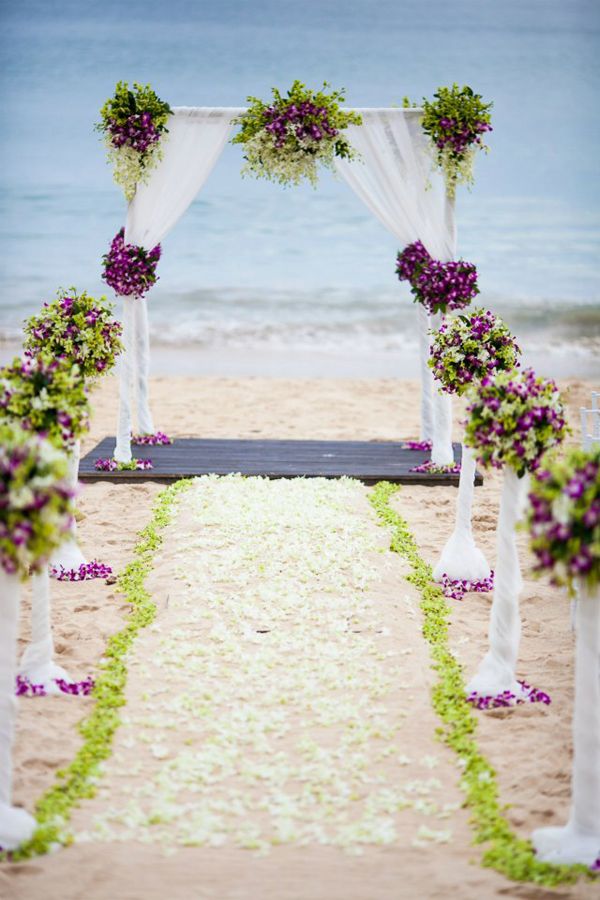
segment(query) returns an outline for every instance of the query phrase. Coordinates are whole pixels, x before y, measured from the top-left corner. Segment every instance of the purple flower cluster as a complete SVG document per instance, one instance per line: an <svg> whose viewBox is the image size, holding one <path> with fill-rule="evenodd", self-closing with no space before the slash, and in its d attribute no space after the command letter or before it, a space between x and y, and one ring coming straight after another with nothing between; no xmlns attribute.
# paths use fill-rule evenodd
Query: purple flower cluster
<svg viewBox="0 0 600 900"><path fill-rule="evenodd" d="M339 132L330 123L327 109L309 101L305 101L300 103L281 106L272 105L263 111L265 122L265 130L273 136L277 148L282 148L291 129L298 141L319 141L325 138L335 137Z"/></svg>
<svg viewBox="0 0 600 900"><path fill-rule="evenodd" d="M432 447L432 441L430 440L417 441L413 440L403 442L403 448L406 449L416 451L431 451Z"/></svg>
<svg viewBox="0 0 600 900"><path fill-rule="evenodd" d="M561 562L565 567L567 578L589 576L598 566L597 545L598 527L600 523L600 454L596 454L596 458L585 458L582 451L576 451L580 457L564 479L555 482L550 471L538 468L529 496L530 508L528 515L530 531L532 535L531 548L536 558L535 571L553 570ZM563 472L562 466L558 471Z"/></svg>
<svg viewBox="0 0 600 900"><path fill-rule="evenodd" d="M477 271L475 265L461 260L444 262L433 260L418 271L413 283L413 291L417 300L423 304L431 314L464 308L476 297L479 292L477 281Z"/></svg>
<svg viewBox="0 0 600 900"><path fill-rule="evenodd" d="M419 239L405 247L403 251L399 252L397 256L396 273L401 281L407 281L412 285L417 275L425 265L432 261L432 257Z"/></svg>
<svg viewBox="0 0 600 900"><path fill-rule="evenodd" d="M164 433L159 431L153 434L132 435L131 442L136 445L146 445L150 446L165 445L171 445L174 440Z"/></svg>
<svg viewBox="0 0 600 900"><path fill-rule="evenodd" d="M494 582L494 573L492 570L489 577L479 580L467 580L463 579L457 580L452 580L445 572L442 576L441 582L442 592L446 598L458 600L462 600L465 593L474 592L489 592L493 590Z"/></svg>
<svg viewBox="0 0 600 900"><path fill-rule="evenodd" d="M50 576L59 581L79 582L99 578L105 578L112 574L113 569L109 566L94 560L88 563L82 563L78 569L66 569L61 565L60 567L52 566L50 569Z"/></svg>
<svg viewBox="0 0 600 900"><path fill-rule="evenodd" d="M112 118L107 123L107 128L112 145L116 148L128 146L137 151L143 153L160 139L160 132L155 126L149 112L130 115L124 123Z"/></svg>
<svg viewBox="0 0 600 900"><path fill-rule="evenodd" d="M87 696L91 693L95 685L94 678L89 677L79 682L68 682L64 679L53 679L62 693L77 696ZM46 696L47 692L42 684L34 684L24 677L17 675L16 679L15 692L16 696Z"/></svg>
<svg viewBox="0 0 600 900"><path fill-rule="evenodd" d="M439 465L435 464L430 460L410 469L409 472L432 474L459 474L461 469L460 463L456 463L447 465Z"/></svg>
<svg viewBox="0 0 600 900"><path fill-rule="evenodd" d="M444 117L439 120L439 125L442 130L436 141L436 146L440 149L450 148L454 154L460 156L473 144L482 145L482 135L493 130L491 125L483 121L477 121L470 125L461 125L454 119L450 117Z"/></svg>
<svg viewBox="0 0 600 900"><path fill-rule="evenodd" d="M431 314L466 307L479 293L477 282L477 271L475 265L462 260L443 262L432 258L420 240L416 240L397 255L396 272L400 280L409 281L415 301L424 305Z"/></svg>
<svg viewBox="0 0 600 900"><path fill-rule="evenodd" d="M131 463L121 463L113 458L100 458L95 461L95 469L99 471L132 470L150 470L154 468L151 459L133 459Z"/></svg>
<svg viewBox="0 0 600 900"><path fill-rule="evenodd" d="M469 314L463 315L442 323L438 331L434 333L430 348L430 356L429 365L433 370L434 377L441 382L441 389L446 392L462 394L472 383L492 374L496 371L502 371L518 367L518 356L521 351L515 339L503 322L488 310L478 309Z"/></svg>
<svg viewBox="0 0 600 900"><path fill-rule="evenodd" d="M473 705L476 709L485 710L538 702L548 705L552 702L549 694L532 687L523 681L518 681L527 695L518 697L513 693L507 690L495 696L487 695L481 695L476 692L472 692L467 698L467 702Z"/></svg>
<svg viewBox="0 0 600 900"><path fill-rule="evenodd" d="M150 252L139 246L125 243L124 238L124 228L121 228L112 241L109 252L102 259L104 270L101 278L119 295L141 298L157 281L156 268L161 255L161 247L159 243Z"/></svg>

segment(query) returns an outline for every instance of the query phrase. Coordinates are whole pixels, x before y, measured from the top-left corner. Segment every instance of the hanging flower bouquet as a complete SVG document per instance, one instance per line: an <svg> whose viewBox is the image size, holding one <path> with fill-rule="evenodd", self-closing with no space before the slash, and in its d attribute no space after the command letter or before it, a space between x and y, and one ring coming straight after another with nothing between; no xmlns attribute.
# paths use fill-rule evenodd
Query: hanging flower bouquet
<svg viewBox="0 0 600 900"><path fill-rule="evenodd" d="M519 477L537 468L543 453L563 440L568 430L559 392L555 382L537 377L532 369L499 372L493 379L487 376L470 393L469 417L465 429L465 443L476 450L478 460L483 466L501 468L506 465L512 468Z"/></svg>
<svg viewBox="0 0 600 900"><path fill-rule="evenodd" d="M255 97L248 97L249 109L235 121L242 127L231 141L243 145L246 162L242 172L286 185L297 185L306 179L315 187L318 181L318 164L333 169L335 157L355 159L356 153L342 132L350 124L361 125L362 119L357 113L342 110L339 105L344 99L344 90L327 92L328 85L325 81L322 91L314 92L296 79L285 97L276 89L272 88L273 100L270 105Z"/></svg>
<svg viewBox="0 0 600 900"><path fill-rule="evenodd" d="M535 572L539 574L548 571L552 576L553 583L558 585L567 584L573 594L575 579L584 578L591 589L600 584L600 448L589 452L579 449L570 449L564 458L548 459L535 473L529 494L530 506L527 512L527 525L531 540L530 546L536 557Z"/></svg>
<svg viewBox="0 0 600 900"><path fill-rule="evenodd" d="M103 270L102 279L119 295L140 298L157 282L156 268L161 255L161 247L159 243L150 252L136 245L124 243L124 227L113 238L108 254L102 256Z"/></svg>
<svg viewBox="0 0 600 900"><path fill-rule="evenodd" d="M65 532L69 529L73 514L72 493L66 482L67 464L65 455L37 435L24 430L19 423L0 422L0 565L7 574L28 577L30 570L41 571L55 548L60 544Z"/></svg>
<svg viewBox="0 0 600 900"><path fill-rule="evenodd" d="M399 280L405 280L410 283L414 301L423 304L430 314L463 308L469 305L479 292L477 281L477 271L474 264L461 260L457 261L441 262L432 258L424 246L420 241L416 241L397 254L396 270Z"/></svg>
<svg viewBox="0 0 600 900"><path fill-rule="evenodd" d="M126 199L130 201L135 194L137 184L146 182L150 172L162 157L161 142L162 136L167 133L166 123L172 112L170 106L159 98L149 85L143 86L134 81L133 91L128 89L128 82L117 82L114 96L108 99L100 110L101 122L94 127L104 135L108 153L108 161L113 167L114 181L123 188Z"/></svg>
<svg viewBox="0 0 600 900"><path fill-rule="evenodd" d="M36 432L47 438L52 444L60 449L69 450L88 427L89 405L84 383L79 367L64 358L49 360L42 355L35 357L15 358L12 363L0 369L0 419L18 420L26 430Z"/></svg>
<svg viewBox="0 0 600 900"><path fill-rule="evenodd" d="M483 102L482 97L467 86L460 88L456 83L450 87L441 87L435 93L433 102L424 98L422 128L430 139L435 162L445 175L447 193L451 197L455 197L456 185L461 184L471 185L474 181L473 171L475 155L478 150L489 151L483 143L482 135L492 130L490 110L493 104Z"/></svg>
<svg viewBox="0 0 600 900"><path fill-rule="evenodd" d="M50 303L45 303L40 314L32 316L25 322L25 350L32 355L45 353L53 357L65 357L77 364L84 378L93 379L113 368L117 356L122 349L120 338L123 326L112 317L112 306L103 304L104 298L97 301L85 292L78 294L74 287L67 292L59 291L55 300Z"/></svg>
<svg viewBox="0 0 600 900"><path fill-rule="evenodd" d="M503 321L490 311L479 308L466 315L461 315L443 322L439 330L431 333L430 357L428 363L443 392L461 395L474 383L479 382L485 377L500 371L508 371L518 366L518 358L521 352L514 337Z"/></svg>

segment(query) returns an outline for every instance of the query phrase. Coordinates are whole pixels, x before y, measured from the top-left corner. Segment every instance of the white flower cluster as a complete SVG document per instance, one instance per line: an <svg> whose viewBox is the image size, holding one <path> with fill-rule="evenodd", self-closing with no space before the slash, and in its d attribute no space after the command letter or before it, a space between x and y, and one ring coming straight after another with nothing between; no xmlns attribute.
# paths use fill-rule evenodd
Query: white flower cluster
<svg viewBox="0 0 600 900"><path fill-rule="evenodd" d="M400 777L400 767L410 764L398 737L407 723L398 691L414 689L414 672L390 628L389 617L378 598L382 561L379 529L372 520L362 485L349 480L301 479L273 481L258 478L203 476L181 499L178 527L170 530L176 553L166 545L155 566L171 587L160 618L137 641L130 656L130 690L142 699L128 705L100 793L107 806L87 832L76 834L76 841L139 841L161 845L166 852L178 846L236 846L265 852L281 843L334 845L357 853L364 844L387 845L398 839L402 811L415 815L416 845L450 840L450 832L426 828L423 820L447 819L455 807L446 801L440 780L430 777L437 758L425 755L411 781Z"/></svg>
<svg viewBox="0 0 600 900"><path fill-rule="evenodd" d="M293 141L287 141L282 147L277 147L273 136L265 130L259 132L244 143L244 153L246 161L242 169L242 175L250 175L263 178L285 185L290 184L297 186L307 179L315 188L318 182L318 166L322 165L334 171L335 147L335 138L323 137L319 140L306 139L298 140L291 125L287 127L293 137Z"/></svg>
<svg viewBox="0 0 600 900"><path fill-rule="evenodd" d="M110 135L105 140L107 151L107 163L113 167L113 180L123 189L126 200L131 201L135 195L137 185L147 183L151 172L163 157L162 141L166 140L169 135L164 135L161 140L150 146L143 155L138 151L127 145L117 148L112 143Z"/></svg>

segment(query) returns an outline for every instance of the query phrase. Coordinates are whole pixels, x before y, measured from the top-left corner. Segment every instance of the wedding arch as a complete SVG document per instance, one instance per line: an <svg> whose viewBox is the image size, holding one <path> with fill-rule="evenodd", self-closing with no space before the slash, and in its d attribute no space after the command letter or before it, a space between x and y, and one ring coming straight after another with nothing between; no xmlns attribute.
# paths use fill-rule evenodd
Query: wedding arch
<svg viewBox="0 0 600 900"><path fill-rule="evenodd" d="M431 256L443 262L456 257L455 200L447 189L443 176L432 169L430 143L421 126L423 110L415 107L407 108L370 108L354 110L362 117L362 125L348 125L348 137L359 156L359 160L335 159L336 171L376 217L398 240L401 247L420 240ZM128 205L124 241L149 251L160 243L186 211L202 188L230 137L235 120L246 111L242 108L175 107L168 118L168 135L163 144L162 157L144 183L140 183ZM136 395L137 424L140 432L152 434L154 426L150 409L148 383L150 355L147 300L125 295L123 311L123 340L125 349L120 362L118 427L114 457L120 463L131 462L132 392ZM421 383L421 439L433 441L432 460L441 466L453 462L450 398L434 390L431 372L427 365L430 329L438 327L440 315L431 316L421 304L416 304L417 328L419 339Z"/></svg>

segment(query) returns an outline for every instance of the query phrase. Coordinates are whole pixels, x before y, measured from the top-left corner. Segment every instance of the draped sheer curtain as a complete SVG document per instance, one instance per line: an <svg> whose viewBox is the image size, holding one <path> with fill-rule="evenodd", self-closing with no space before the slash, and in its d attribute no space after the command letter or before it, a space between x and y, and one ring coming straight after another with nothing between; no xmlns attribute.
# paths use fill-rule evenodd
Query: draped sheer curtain
<svg viewBox="0 0 600 900"><path fill-rule="evenodd" d="M381 223L399 240L400 249L419 238L433 258L445 261L454 258L456 251L456 228L453 202L447 196L443 179L431 171L431 159L426 138L421 127L421 111L412 109L360 109L363 125L348 127L348 139L361 156L362 162L336 159L336 168L351 188ZM422 390L421 399L421 439L433 441L432 460L440 465L453 462L451 435L451 407L448 395L440 395L434 389L432 374L427 364L429 352L429 329L440 325L436 316L434 321L419 303L416 308Z"/></svg>
<svg viewBox="0 0 600 900"><path fill-rule="evenodd" d="M163 158L151 175L148 183L139 185L128 209L125 231L125 241L149 250L162 241L188 208L204 184L220 155L230 135L233 118L243 110L237 109L176 107L168 124L169 132L163 144ZM120 397L115 458L121 462L129 462L131 458L132 394L135 390L137 402L137 424L141 432L154 433L154 426L150 410L148 392L149 358L149 337L146 299L124 297L123 324L124 351L120 360L119 383Z"/></svg>
<svg viewBox="0 0 600 900"><path fill-rule="evenodd" d="M348 127L348 137L363 161L336 160L338 172L384 226L397 237L401 247L419 238L434 258L445 260L455 256L456 235L453 204L447 198L442 178L430 172L430 155L420 124L421 112L414 109L360 109L363 125ZM152 172L147 184L139 185L134 198L129 205L124 240L149 250L162 240L185 212L205 182L228 140L234 118L245 110L238 108L199 108L177 107L168 123L169 133L164 143L163 159ZM137 396L138 426L145 432L154 432L148 401L149 344L146 301L124 298L124 351L120 366L120 399L115 458L123 463L131 460L131 393L135 386ZM429 318L419 305L417 312L423 389L422 406L422 437L434 440L434 456L437 447L437 462L447 462L450 421L446 395L437 400L427 362Z"/></svg>

